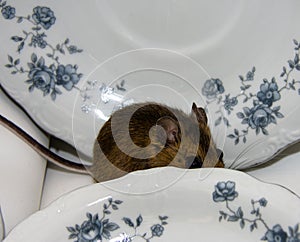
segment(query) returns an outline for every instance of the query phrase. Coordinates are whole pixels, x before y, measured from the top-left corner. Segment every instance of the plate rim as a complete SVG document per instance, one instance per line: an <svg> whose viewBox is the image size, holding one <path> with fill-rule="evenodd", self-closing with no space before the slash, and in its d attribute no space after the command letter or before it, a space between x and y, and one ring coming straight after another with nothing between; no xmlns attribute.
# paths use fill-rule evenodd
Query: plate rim
<svg viewBox="0 0 300 242"><path fill-rule="evenodd" d="M122 178L118 178L113 180L100 183L95 183L83 186L72 190L64 194L53 201L48 205L42 209L32 214L18 224L9 232L4 240L4 242L12 241L19 236L26 227L31 226L32 222L33 221L41 216L45 216L49 211L54 210L58 210L62 209L61 205L68 201L74 196L79 196L80 193L87 193L95 189L99 191L104 188L106 190L105 184L122 181ZM300 205L300 196L288 188L283 185L264 181L244 172L230 169L218 168L201 168L199 169L187 170L187 173L185 173L183 179L193 179L198 170L202 170L208 174L212 172L217 172L218 175L222 174L221 175L219 180L222 180L222 176L226 176L230 175L231 179L236 182L244 178L248 179L250 182L254 182L260 184L264 186L270 186L279 189L279 191L289 195L293 197L294 200L298 199ZM177 172L181 168L171 167L164 167L160 168L154 168L148 170L166 170L169 172ZM126 179L130 179L138 173L146 171L136 171L125 175ZM128 196L135 196L139 197L142 194L131 194ZM127 196L128 194L124 193L118 193L122 196ZM108 198L104 196L98 199L103 199ZM172 185L172 186L176 186L180 181ZM113 194L118 194L116 191L112 191ZM83 200L79 203L83 204ZM201 187L201 181L199 185Z"/></svg>

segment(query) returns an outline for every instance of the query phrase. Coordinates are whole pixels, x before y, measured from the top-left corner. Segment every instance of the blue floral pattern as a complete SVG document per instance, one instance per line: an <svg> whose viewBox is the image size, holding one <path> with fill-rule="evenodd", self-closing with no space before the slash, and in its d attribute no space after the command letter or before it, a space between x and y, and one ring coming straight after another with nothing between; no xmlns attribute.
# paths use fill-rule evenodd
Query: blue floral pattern
<svg viewBox="0 0 300 242"><path fill-rule="evenodd" d="M8 2L0 0L0 7L3 18L7 20L11 20L16 19L18 24L20 24L26 21L32 25L31 29L22 31L22 35L15 35L10 38L17 44L17 52L21 55L23 50L26 46L34 48L39 48L47 51L46 56L38 56L36 52L32 52L30 60L27 64L26 67L22 65L20 58L14 58L10 55L8 55L8 62L5 66L10 69L12 75L19 74L26 75L27 77L26 83L29 84L28 89L30 93L36 89L42 92L44 96L50 95L53 102L62 92L60 86L64 88L64 90L69 91L74 89L80 91L80 89L76 86L84 74L79 73L77 65L61 63L60 59L61 55L81 53L83 50L71 44L69 38L67 38L62 42L55 45L51 44L47 41L47 36L46 32L55 25L57 19L53 10L45 6L38 6L34 7L31 15L25 16L17 16L15 8L6 4Z"/></svg>
<svg viewBox="0 0 300 242"><path fill-rule="evenodd" d="M277 82L276 84L275 78L272 78L271 82L267 82L269 81L266 79L263 80L264 83L260 85L260 90L257 94L257 96L258 100L270 107L273 103L274 102L278 101L281 97L279 92Z"/></svg>
<svg viewBox="0 0 300 242"><path fill-rule="evenodd" d="M215 191L213 194L213 200L216 202L230 201L234 200L234 198L238 196L238 194L235 190L235 183L230 181L229 181L225 183L223 182L219 182L215 187Z"/></svg>
<svg viewBox="0 0 300 242"><path fill-rule="evenodd" d="M75 65L73 66L69 64L65 66L63 65L59 65L56 70L56 73L57 85L62 85L65 89L69 91L79 82L81 75L77 73L77 66Z"/></svg>
<svg viewBox="0 0 300 242"><path fill-rule="evenodd" d="M114 86L108 86L102 82L100 86L96 86L100 83L96 80L88 80L85 86L81 89L77 86L84 75L79 72L79 68L77 64L63 63L60 60L63 55L71 55L83 52L83 50L70 43L69 37L57 44L49 43L47 37L47 31L53 27L57 21L55 13L51 8L44 6L37 6L33 8L31 15L23 16L17 16L15 7L7 5L6 1L0 0L0 8L3 18L7 20L16 20L18 24L26 22L32 25L31 29L22 31L22 34L11 36L11 40L17 44L17 52L21 55L25 47L37 49L37 51L31 53L30 60L23 66L21 62L21 58L15 58L11 55L8 55L8 62L5 66L10 69L12 75L20 74L26 76L25 83L28 84L28 91L32 92L35 90L41 91L44 97L50 95L51 100L55 101L58 95L62 94L63 90L68 91L76 90L80 93L83 103L81 107L81 112L88 113L94 109L96 104L92 102L91 92L97 88L101 101L106 104L110 101L112 96L117 96L121 93L126 91L125 86L125 80L121 81ZM46 54L38 56L37 52L39 49L47 53Z"/></svg>
<svg viewBox="0 0 300 242"><path fill-rule="evenodd" d="M224 90L223 84L220 79L212 79L214 78L207 80L204 85L202 89L202 93L209 99L213 99L217 97L217 95L224 93L225 89Z"/></svg>
<svg viewBox="0 0 300 242"><path fill-rule="evenodd" d="M243 229L245 228L246 224L249 224L249 228L251 232L258 227L259 222L266 228L266 232L260 240L271 242L300 242L300 238L299 223L293 227L289 226L288 229L288 234L279 223L270 228L262 217L262 209L267 206L268 202L266 198L261 198L257 200L252 199L251 202L252 209L250 213L251 213L252 218L247 217L244 212L240 205L236 210L230 206L230 202L233 202L238 196L238 192L234 189L236 189L234 181L221 181L216 184L214 192L212 194L212 198L214 202L225 202L227 211L219 211L219 223L223 220L230 222L239 222L240 228Z"/></svg>
<svg viewBox="0 0 300 242"><path fill-rule="evenodd" d="M42 7L38 6L34 8L33 11L32 17L36 24L38 25L40 24L43 28L47 30L55 23L56 19L55 15L54 17L54 13L50 8L46 7Z"/></svg>
<svg viewBox="0 0 300 242"><path fill-rule="evenodd" d="M1 12L4 18L7 19L13 19L15 16L16 11L15 8L14 8L10 6L3 6L3 5L2 3L2 8Z"/></svg>
<svg viewBox="0 0 300 242"><path fill-rule="evenodd" d="M147 233L139 233L138 230L143 223L143 219L142 215L138 215L135 222L131 219L127 217L123 217L122 220L127 226L131 228L134 232L130 235L124 232L119 234L118 236L112 237L111 232L118 230L120 227L117 223L111 222L109 218L107 218L112 212L112 210L116 211L123 202L124 201L118 200L113 200L112 198L108 198L108 203L103 203L102 217L100 218L98 213L93 215L90 213L86 213L87 219L81 225L77 224L74 227L70 226L66 227L70 234L68 238L74 240L74 242L92 242L103 241L108 240L116 242L129 242L138 237L143 239L148 242L155 237L162 237L168 217L166 216L159 216L160 223L152 225L150 229L151 235Z"/></svg>
<svg viewBox="0 0 300 242"><path fill-rule="evenodd" d="M80 73L78 65L74 64L61 62L61 56L69 54L70 55L81 53L83 50L70 43L69 37L58 43L50 43L47 37L47 31L52 28L58 20L53 10L46 6L36 6L32 9L32 13L27 15L17 15L16 8L7 4L7 1L0 0L0 9L3 18L8 21L15 20L19 25L26 21L30 25L29 29L23 29L22 33L11 36L11 40L16 43L18 55L21 55L26 47L35 49L37 51L32 52L30 60L26 63L21 63L21 58L8 55L8 62L5 66L10 69L12 75L20 74L26 76L25 82L29 85L28 88L29 92L37 90L43 93L43 96L50 96L53 101L56 100L57 96L62 94L64 90L69 92L73 90L79 91L83 99L82 111L86 113L93 109L93 103L87 102L91 85L87 84L82 90L77 87L84 74ZM277 124L277 120L284 118L284 114L280 112L281 106L277 104L281 99L281 93L284 91L297 91L300 96L299 81L291 77L292 72L300 71L300 63L299 58L300 44L298 40L293 40L295 53L293 58L287 61L288 65L282 68L282 72L279 78L263 79L258 91L251 91L251 83L255 78L256 67L254 67L244 75L239 75L239 79L241 83L240 88L241 92L236 95L232 95L225 92L225 88L221 79L217 78L213 78L206 80L201 90L203 95L207 98L206 103L206 108L213 103L219 104L220 108L215 112L219 115L215 121L215 126L220 125L222 122L226 127L231 127L230 121L225 114L232 115L240 101L250 104L245 106L239 111L234 114L241 120L241 124L245 128L233 128L232 132L228 134L228 138L233 140L236 145L241 142L247 143L247 136L251 130L255 131L256 135L260 134L269 135L268 129L271 124ZM116 88L112 87L102 88L100 92L101 99L107 92L122 92L126 91L123 81L122 85L118 84ZM37 54L38 49L44 50L45 54L41 56ZM107 99L104 98L102 102L107 103Z"/></svg>
<svg viewBox="0 0 300 242"><path fill-rule="evenodd" d="M206 98L206 110L211 103L216 103L221 107L215 112L219 115L214 124L216 127L222 123L227 127L231 127L230 121L224 114L231 115L239 102L248 103L252 99L252 104L243 107L241 111L236 112L237 118L241 119L241 124L246 127L241 129L235 128L227 137L230 139L234 140L235 146L241 142L246 143L247 141L247 136L250 130L254 130L257 135L261 133L265 135L269 135L268 128L270 124L277 124L277 119L281 119L285 117L280 111L281 106L275 104L281 100L281 93L284 91L297 91L297 84L299 87L300 80L297 81L291 77L291 73L295 71L300 71L300 63L299 58L300 48L300 44L297 40L293 40L295 53L293 58L287 61L288 67L284 66L279 79L283 79L280 83L274 76L271 80L263 79L261 84L259 90L253 93L251 90L251 82L254 82L255 76L256 68L254 67L244 75L239 75L239 79L241 83L240 89L241 91L238 95L232 96L225 93L225 88L222 81L217 78L207 79L202 88L202 93ZM298 93L300 96L300 89L298 86Z"/></svg>

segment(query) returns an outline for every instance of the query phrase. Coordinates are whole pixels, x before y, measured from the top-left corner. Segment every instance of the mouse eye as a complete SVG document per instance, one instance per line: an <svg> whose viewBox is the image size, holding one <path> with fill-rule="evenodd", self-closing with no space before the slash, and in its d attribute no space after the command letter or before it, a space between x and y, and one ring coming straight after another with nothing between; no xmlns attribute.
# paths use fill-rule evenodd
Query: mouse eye
<svg viewBox="0 0 300 242"><path fill-rule="evenodd" d="M203 163L202 159L199 157L188 157L186 163L186 167L190 169L201 168Z"/></svg>

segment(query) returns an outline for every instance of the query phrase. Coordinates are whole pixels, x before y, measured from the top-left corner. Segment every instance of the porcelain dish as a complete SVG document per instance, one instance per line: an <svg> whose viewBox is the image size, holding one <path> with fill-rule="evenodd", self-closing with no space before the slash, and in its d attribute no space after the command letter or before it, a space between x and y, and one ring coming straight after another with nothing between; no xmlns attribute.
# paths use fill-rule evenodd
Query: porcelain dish
<svg viewBox="0 0 300 242"><path fill-rule="evenodd" d="M5 242L16 241L32 242L39 241L79 241L83 242L92 241L198 241L297 241L300 237L299 225L300 221L300 199L292 192L278 185L264 183L242 172L224 169L212 169L190 170L183 173L181 169L167 167L132 173L123 178L100 184L95 184L81 188L63 196L44 209L32 215L14 229L5 240ZM165 177L178 177L173 182L165 183ZM150 180L157 182L155 187ZM135 182L138 176L140 182Z"/></svg>
<svg viewBox="0 0 300 242"><path fill-rule="evenodd" d="M286 1L237 1L233 0L228 2L191 0L187 3L169 0L163 2L159 1L79 1L75 4L70 0L63 0L58 2L29 0L25 2L9 0L0 2L1 51L0 82L7 92L26 109L29 114L44 130L74 146L81 153L90 158L94 140L100 128L113 111L135 102L155 101L179 108L189 113L193 102L206 108L210 126L218 147L223 149L226 168L241 169L261 164L269 159L286 146L300 139L299 118L300 64L299 60L300 36L298 28L300 3L296 0Z"/></svg>

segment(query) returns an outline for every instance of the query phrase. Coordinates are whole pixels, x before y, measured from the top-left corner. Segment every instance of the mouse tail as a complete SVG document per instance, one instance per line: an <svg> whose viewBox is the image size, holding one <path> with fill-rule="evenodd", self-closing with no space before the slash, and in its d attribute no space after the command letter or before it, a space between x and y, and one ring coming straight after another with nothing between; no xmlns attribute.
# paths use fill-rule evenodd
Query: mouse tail
<svg viewBox="0 0 300 242"><path fill-rule="evenodd" d="M22 129L12 122L0 114L0 124L2 125L20 138L24 141L40 155L52 163L60 167L73 172L85 174L89 174L84 165L68 160L56 154L41 144Z"/></svg>

